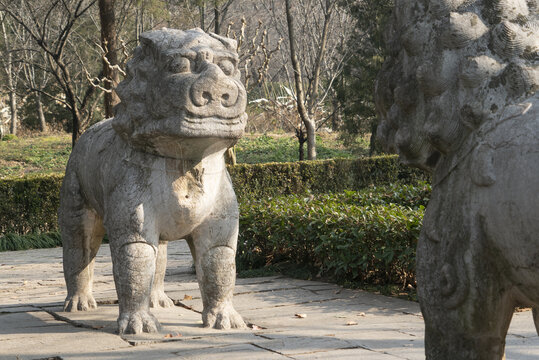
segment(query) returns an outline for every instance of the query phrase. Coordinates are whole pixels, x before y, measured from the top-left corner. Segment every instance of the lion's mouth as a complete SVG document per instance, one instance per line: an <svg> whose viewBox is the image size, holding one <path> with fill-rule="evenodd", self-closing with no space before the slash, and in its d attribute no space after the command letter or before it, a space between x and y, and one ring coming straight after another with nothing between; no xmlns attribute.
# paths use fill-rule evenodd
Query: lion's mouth
<svg viewBox="0 0 539 360"><path fill-rule="evenodd" d="M225 118L217 116L200 116L192 113L188 111L186 111L185 115L182 120L188 124L199 125L204 125L206 126L210 124L229 126L242 125L245 123L246 117L247 115L244 113L232 118Z"/></svg>
<svg viewBox="0 0 539 360"><path fill-rule="evenodd" d="M238 138L242 136L247 120L247 114L243 113L233 118L225 118L217 116L209 116L207 117L197 116L187 111L186 110L177 125L179 132L185 136L192 137L208 137L231 138Z"/></svg>

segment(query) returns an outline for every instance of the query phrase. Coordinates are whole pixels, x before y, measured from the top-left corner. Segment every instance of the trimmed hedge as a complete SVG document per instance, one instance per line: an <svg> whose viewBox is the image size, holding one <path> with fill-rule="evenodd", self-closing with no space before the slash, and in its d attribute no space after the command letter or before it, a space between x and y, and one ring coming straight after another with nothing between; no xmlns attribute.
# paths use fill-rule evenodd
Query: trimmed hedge
<svg viewBox="0 0 539 360"><path fill-rule="evenodd" d="M9 178L0 180L0 234L6 234L10 233L21 234L57 231L57 211L59 204L59 193L63 176L62 174L54 174L52 175L33 175L21 178Z"/></svg>
<svg viewBox="0 0 539 360"><path fill-rule="evenodd" d="M255 198L263 198L280 195L301 194L308 192L317 193L340 192L347 190L357 190L373 184L381 185L398 182L407 183L428 180L428 175L420 170L410 168L399 163L396 155L355 159L357 160L339 159L285 163L239 164L228 168L238 198L250 197Z"/></svg>
<svg viewBox="0 0 539 360"><path fill-rule="evenodd" d="M261 200L252 199L240 202L240 229L237 259L238 270L243 272L284 263L291 263L295 266L309 268L340 283L348 283L377 285L398 284L404 287L414 281L415 271L415 250L425 207L430 194L430 185L423 183L417 186L407 185L394 185L368 188L358 192L352 191L336 194L301 196L293 195Z"/></svg>
<svg viewBox="0 0 539 360"><path fill-rule="evenodd" d="M425 179L426 175L418 170L411 169L399 164L397 156L383 156L354 160L337 159L331 160L259 164L252 165L240 164L228 168L239 200L250 198L266 199L278 195L337 192L360 189L371 184L384 184L400 181L407 183L413 183L421 179ZM59 191L63 177L62 173L52 175L34 175L22 178L12 178L0 179L0 235L9 233L22 234L57 231L57 211L59 204Z"/></svg>

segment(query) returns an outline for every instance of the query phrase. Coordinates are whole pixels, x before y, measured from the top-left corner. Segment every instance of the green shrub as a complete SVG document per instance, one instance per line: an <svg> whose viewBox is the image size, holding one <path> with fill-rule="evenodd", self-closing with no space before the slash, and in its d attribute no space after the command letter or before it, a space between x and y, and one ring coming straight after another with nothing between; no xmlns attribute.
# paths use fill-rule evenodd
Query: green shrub
<svg viewBox="0 0 539 360"><path fill-rule="evenodd" d="M7 134L3 136L1 140L3 141L7 141L19 139L18 138L16 135L12 134Z"/></svg>
<svg viewBox="0 0 539 360"><path fill-rule="evenodd" d="M296 266L317 269L321 275L327 276L342 283L351 282L357 284L399 284L403 286L413 281L416 243L419 235L423 213L430 189L426 183L416 187L395 185L383 187L373 187L357 192L347 191L343 193L302 196L293 195L260 200L246 199L240 203L240 232L238 244L237 264L239 272L289 262Z"/></svg>
<svg viewBox="0 0 539 360"><path fill-rule="evenodd" d="M20 234L48 232L57 230L57 211L59 204L59 192L63 176L59 174L53 175L33 175L21 178L6 178L0 180L0 234L14 233Z"/></svg>
<svg viewBox="0 0 539 360"><path fill-rule="evenodd" d="M0 252L5 251L10 251L34 249L49 248L60 246L62 245L60 233L56 232L50 232L46 233L39 233L20 235L9 233L0 237Z"/></svg>
<svg viewBox="0 0 539 360"><path fill-rule="evenodd" d="M419 181L415 184L405 184L399 183L383 186L372 185L359 191L345 191L340 195L340 201L347 204L364 206L369 205L386 205L395 204L406 207L417 209L422 206L426 207L430 198L431 190L431 185L424 181Z"/></svg>

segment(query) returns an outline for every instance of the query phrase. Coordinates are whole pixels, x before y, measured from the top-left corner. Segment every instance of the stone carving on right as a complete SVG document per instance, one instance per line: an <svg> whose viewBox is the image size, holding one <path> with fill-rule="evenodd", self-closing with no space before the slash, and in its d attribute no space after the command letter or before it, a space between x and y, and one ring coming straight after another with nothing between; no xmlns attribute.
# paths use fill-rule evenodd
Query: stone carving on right
<svg viewBox="0 0 539 360"><path fill-rule="evenodd" d="M398 153L403 163L433 172L433 192L425 214L417 251L417 278L419 299L425 322L426 359L503 359L506 335L515 306L539 307L539 95L539 0L396 0L392 19L385 35L388 48L388 56L376 83L376 103L380 119L377 134L388 149ZM539 329L539 313L533 310L534 320Z"/></svg>

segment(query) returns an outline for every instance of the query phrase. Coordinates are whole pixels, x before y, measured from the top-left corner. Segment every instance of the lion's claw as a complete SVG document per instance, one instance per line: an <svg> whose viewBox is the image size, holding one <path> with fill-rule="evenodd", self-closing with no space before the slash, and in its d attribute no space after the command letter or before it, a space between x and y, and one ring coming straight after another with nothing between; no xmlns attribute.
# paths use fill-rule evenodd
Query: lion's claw
<svg viewBox="0 0 539 360"><path fill-rule="evenodd" d="M203 312L203 323L204 327L211 327L211 328L227 330L232 328L233 329L240 329L246 327L244 320L242 318L233 307L232 305L227 305L219 309L214 309Z"/></svg>
<svg viewBox="0 0 539 360"><path fill-rule="evenodd" d="M125 334L139 334L144 332L147 333L153 333L158 332L161 327L157 319L150 313L146 311L138 311L133 313L127 312L121 313L118 319L118 330L120 335Z"/></svg>

